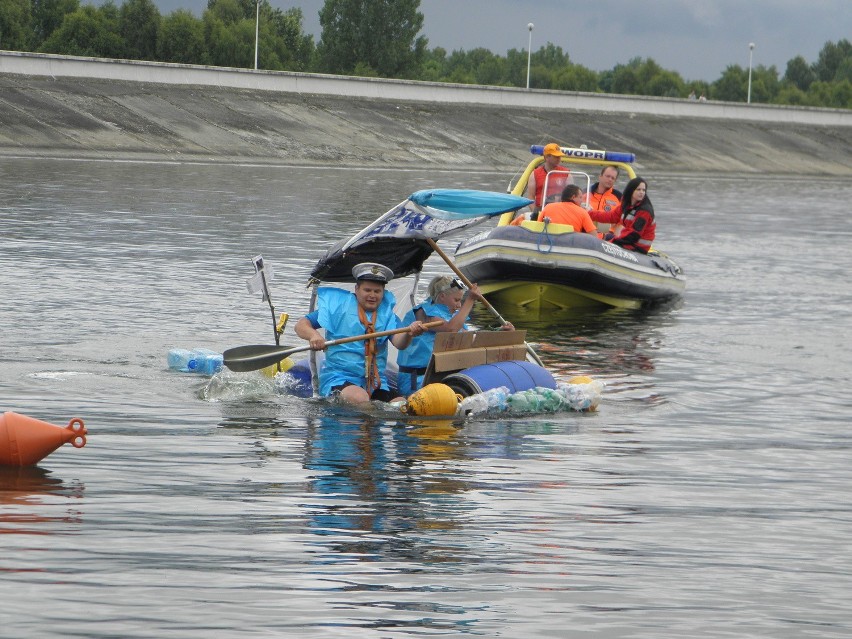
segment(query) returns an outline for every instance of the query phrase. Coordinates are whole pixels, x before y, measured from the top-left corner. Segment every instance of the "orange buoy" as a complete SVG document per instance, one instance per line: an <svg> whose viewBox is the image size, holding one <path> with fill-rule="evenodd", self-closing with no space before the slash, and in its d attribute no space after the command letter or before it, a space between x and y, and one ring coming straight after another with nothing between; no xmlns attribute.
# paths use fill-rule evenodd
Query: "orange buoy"
<svg viewBox="0 0 852 639"><path fill-rule="evenodd" d="M67 427L62 427L12 412L7 412L0 416L0 465L27 466L35 464L64 444L70 442L76 449L85 446L87 432L82 420L78 418L71 419Z"/></svg>

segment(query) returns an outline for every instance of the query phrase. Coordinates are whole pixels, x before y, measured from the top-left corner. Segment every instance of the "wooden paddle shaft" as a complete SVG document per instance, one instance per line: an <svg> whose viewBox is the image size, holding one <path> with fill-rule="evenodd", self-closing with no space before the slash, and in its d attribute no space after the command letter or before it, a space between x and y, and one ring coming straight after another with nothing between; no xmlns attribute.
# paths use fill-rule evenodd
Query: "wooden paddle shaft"
<svg viewBox="0 0 852 639"><path fill-rule="evenodd" d="M401 333L408 331L408 327L404 327L402 328L389 330L342 338L326 342L326 347L341 344L357 341L371 339ZM444 320L438 320L422 324L427 329L436 327L445 323Z"/></svg>
<svg viewBox="0 0 852 639"><path fill-rule="evenodd" d="M468 289L472 288L472 284L469 280L457 267L454 263L439 246L436 241L427 237L427 241L433 249L447 264L462 281L466 285ZM482 302L501 324L506 324L507 322L493 306L483 297Z"/></svg>
<svg viewBox="0 0 852 639"><path fill-rule="evenodd" d="M431 238L427 238L428 243L470 290L472 283L457 267L454 263L439 246L435 240ZM483 297L482 302L497 320L503 325L508 323L495 308ZM526 342L524 342L527 351L536 364L543 367L543 362L533 348Z"/></svg>

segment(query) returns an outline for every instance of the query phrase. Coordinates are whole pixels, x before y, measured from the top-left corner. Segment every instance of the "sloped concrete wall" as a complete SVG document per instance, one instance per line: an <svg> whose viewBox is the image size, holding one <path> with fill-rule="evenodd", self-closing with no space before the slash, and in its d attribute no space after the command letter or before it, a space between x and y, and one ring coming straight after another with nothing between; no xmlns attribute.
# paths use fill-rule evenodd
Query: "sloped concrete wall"
<svg viewBox="0 0 852 639"><path fill-rule="evenodd" d="M838 175L852 175L852 111L797 108L517 89L234 69L10 52L0 52L0 155L192 159L202 161L253 161L281 163L322 163L336 161L358 165L435 165L469 167L516 167L528 161L528 146L557 140L560 144L637 153L638 167L657 171L786 172Z"/></svg>

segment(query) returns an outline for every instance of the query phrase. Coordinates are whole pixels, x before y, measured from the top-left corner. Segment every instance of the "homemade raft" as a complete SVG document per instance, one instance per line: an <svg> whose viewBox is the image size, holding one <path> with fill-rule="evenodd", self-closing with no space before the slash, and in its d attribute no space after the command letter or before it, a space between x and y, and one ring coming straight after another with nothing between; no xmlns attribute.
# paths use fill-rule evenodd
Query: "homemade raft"
<svg viewBox="0 0 852 639"><path fill-rule="evenodd" d="M558 384L548 369L526 360L525 330L513 331L442 333L436 335L434 349L424 379L424 387L409 397L402 411L419 416L454 415L465 415L507 411L514 413L551 412L570 409L580 411L594 410L599 403L603 385L587 377L574 378L566 384ZM455 406L448 399L453 395L459 402Z"/></svg>

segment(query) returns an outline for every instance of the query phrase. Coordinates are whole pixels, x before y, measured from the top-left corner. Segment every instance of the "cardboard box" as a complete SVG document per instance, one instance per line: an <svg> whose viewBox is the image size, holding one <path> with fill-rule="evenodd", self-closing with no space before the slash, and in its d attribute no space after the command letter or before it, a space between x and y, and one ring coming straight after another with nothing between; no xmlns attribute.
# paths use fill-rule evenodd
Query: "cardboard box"
<svg viewBox="0 0 852 639"><path fill-rule="evenodd" d="M496 346L500 346L524 344L526 336L526 330L517 330L513 331L485 331L468 333L474 336L473 347L478 348L484 348Z"/></svg>
<svg viewBox="0 0 852 639"><path fill-rule="evenodd" d="M466 331L453 333L448 332L436 333L435 340L433 348L433 352L440 352L467 349L471 348L477 333L475 332Z"/></svg>
<svg viewBox="0 0 852 639"><path fill-rule="evenodd" d="M487 355L486 349L465 349L461 350L456 350L440 352L433 352L432 360L429 367L437 373L453 372L474 366L485 364Z"/></svg>
<svg viewBox="0 0 852 639"><path fill-rule="evenodd" d="M492 331L449 333L437 333L431 357L424 380L424 384L440 381L449 374L471 367L493 362L522 360L526 359L525 330L517 331Z"/></svg>
<svg viewBox="0 0 852 639"><path fill-rule="evenodd" d="M526 359L527 350L525 345L520 344L515 345L487 347L485 350L486 354L486 363L490 363L506 361L522 361Z"/></svg>

